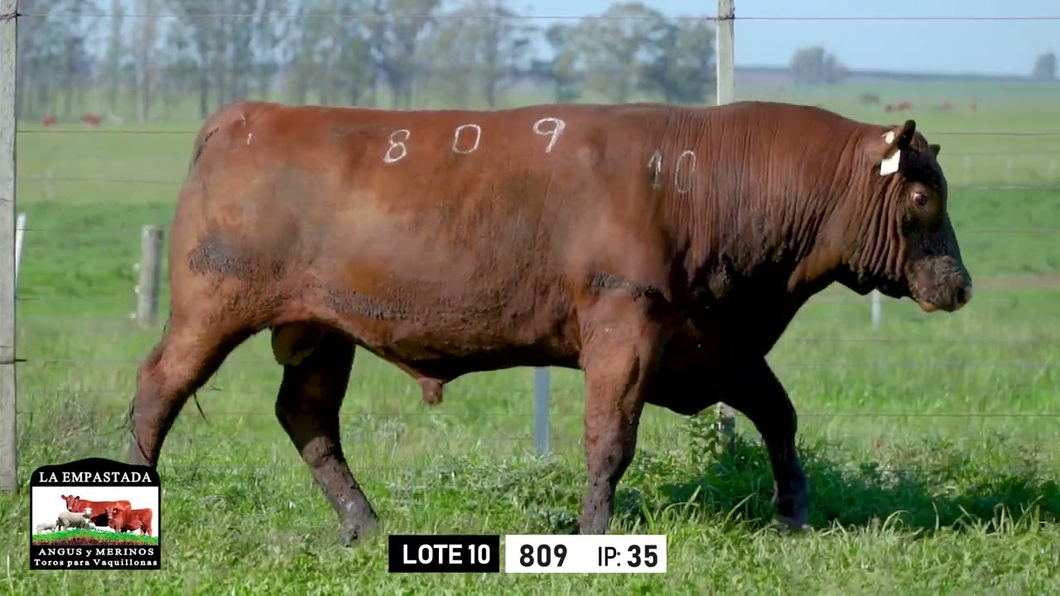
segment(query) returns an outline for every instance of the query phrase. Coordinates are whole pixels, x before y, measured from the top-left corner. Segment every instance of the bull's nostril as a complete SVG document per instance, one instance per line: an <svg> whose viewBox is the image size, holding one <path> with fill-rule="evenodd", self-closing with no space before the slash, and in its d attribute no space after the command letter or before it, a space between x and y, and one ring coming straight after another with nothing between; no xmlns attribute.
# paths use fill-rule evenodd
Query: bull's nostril
<svg viewBox="0 0 1060 596"><path fill-rule="evenodd" d="M968 294L965 288L958 288L955 295L955 299L956 303L962 305L966 303Z"/></svg>

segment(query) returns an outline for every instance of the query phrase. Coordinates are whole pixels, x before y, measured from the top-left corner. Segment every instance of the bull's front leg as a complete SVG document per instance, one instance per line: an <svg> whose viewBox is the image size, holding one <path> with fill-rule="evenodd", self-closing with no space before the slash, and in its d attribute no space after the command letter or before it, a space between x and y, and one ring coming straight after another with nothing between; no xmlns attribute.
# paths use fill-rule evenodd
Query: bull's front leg
<svg viewBox="0 0 1060 596"><path fill-rule="evenodd" d="M757 358L740 367L731 370L726 380L722 400L745 415L755 426L762 437L769 454L774 480L773 501L779 520L792 530L801 530L807 527L809 494L808 483L795 446L795 439L797 431L797 414L786 391L764 358Z"/></svg>
<svg viewBox="0 0 1060 596"><path fill-rule="evenodd" d="M586 387L584 419L584 444L589 484L580 521L580 534L605 534L613 511L616 487L634 457L640 418L644 403L644 392L657 362L662 340L661 327L646 315L647 306L641 301L616 291L595 306L584 319L582 363Z"/></svg>
<svg viewBox="0 0 1060 596"><path fill-rule="evenodd" d="M795 409L783 387L763 358L742 359L722 358L708 349L702 349L695 343L679 337L673 339L647 391L646 401L684 415L694 415L721 400L740 411L751 420L761 435L769 454L774 480L773 500L779 520L790 528L801 529L808 519L808 484L795 447L797 420Z"/></svg>

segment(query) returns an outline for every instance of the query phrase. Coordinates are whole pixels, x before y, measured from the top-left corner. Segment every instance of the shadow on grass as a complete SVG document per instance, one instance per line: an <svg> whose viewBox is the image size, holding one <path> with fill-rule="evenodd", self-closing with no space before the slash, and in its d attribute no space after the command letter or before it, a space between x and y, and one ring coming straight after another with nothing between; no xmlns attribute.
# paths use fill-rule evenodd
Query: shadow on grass
<svg viewBox="0 0 1060 596"><path fill-rule="evenodd" d="M835 524L848 528L874 528L890 518L900 521L903 527L928 533L944 528L955 530L980 526L995 530L1016 520L1025 523L1055 523L1060 520L1060 485L1038 469L1040 465L1005 436L987 436L982 447L970 452L942 442L928 442L869 461L854 454L837 462L837 450L818 443L800 449L811 492L810 525L819 530ZM626 488L619 487L617 518L628 524L645 520L675 506L749 522L752 527L761 527L773 522L772 475L765 447L738 435L731 450L702 464L698 473L683 466L667 465L652 454L623 480ZM694 479L675 483L672 478L688 474ZM671 479L667 482L658 481L668 471Z"/></svg>
<svg viewBox="0 0 1060 596"><path fill-rule="evenodd" d="M987 437L971 451L942 441L924 441L912 447L879 454L856 453L819 443L800 448L811 491L810 525L819 530L838 524L846 528L876 528L885 523L928 534L941 530L984 528L995 531L1017 523L1034 525L1060 522L1060 485L1011 438ZM715 523L719 518L741 523L751 531L773 524L772 475L765 447L738 436L731 450L720 456L695 457L696 450L671 454L640 450L619 486L614 525L642 532L661 521ZM494 468L491 477L471 481L482 489L472 500L496 498L498 493L529 517L532 528L543 533L575 533L585 488L584 469L550 461L518 466Z"/></svg>

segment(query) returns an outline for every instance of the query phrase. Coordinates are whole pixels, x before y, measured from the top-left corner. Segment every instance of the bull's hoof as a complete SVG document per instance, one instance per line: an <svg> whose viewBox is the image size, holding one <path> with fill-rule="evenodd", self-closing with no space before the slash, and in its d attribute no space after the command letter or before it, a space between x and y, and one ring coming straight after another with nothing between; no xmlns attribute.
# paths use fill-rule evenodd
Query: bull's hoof
<svg viewBox="0 0 1060 596"><path fill-rule="evenodd" d="M775 520L780 527L788 532L799 533L812 529L808 524L809 511L808 502L808 491L802 482L795 492L780 496L775 492L772 500L776 513Z"/></svg>
<svg viewBox="0 0 1060 596"><path fill-rule="evenodd" d="M813 528L807 522L807 515L804 514L799 517L790 517L777 514L775 518L776 525L783 531L790 533L797 534L809 531Z"/></svg>
<svg viewBox="0 0 1060 596"><path fill-rule="evenodd" d="M377 518L371 518L345 525L341 539L345 547L352 547L356 545L361 541L377 533L379 529L379 524Z"/></svg>

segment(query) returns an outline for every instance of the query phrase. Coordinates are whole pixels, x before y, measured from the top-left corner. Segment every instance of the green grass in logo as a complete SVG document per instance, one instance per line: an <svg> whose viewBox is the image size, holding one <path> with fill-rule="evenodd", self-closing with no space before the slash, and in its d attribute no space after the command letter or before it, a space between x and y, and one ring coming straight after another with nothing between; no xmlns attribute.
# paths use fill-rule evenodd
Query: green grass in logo
<svg viewBox="0 0 1060 596"><path fill-rule="evenodd" d="M126 544L130 543L141 544L158 544L158 537L137 534L108 532L95 530L72 529L49 533L39 533L32 536L33 543L38 544L48 543L65 544Z"/></svg>

